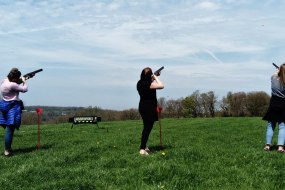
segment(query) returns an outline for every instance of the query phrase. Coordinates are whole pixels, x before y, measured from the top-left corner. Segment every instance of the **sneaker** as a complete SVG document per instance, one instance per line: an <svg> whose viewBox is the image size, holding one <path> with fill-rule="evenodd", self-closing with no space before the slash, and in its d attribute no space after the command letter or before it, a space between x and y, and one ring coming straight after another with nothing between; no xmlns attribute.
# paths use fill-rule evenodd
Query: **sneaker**
<svg viewBox="0 0 285 190"><path fill-rule="evenodd" d="M282 153L283 153L284 155L285 151L282 145L281 147L279 144L277 151L277 152Z"/></svg>
<svg viewBox="0 0 285 190"><path fill-rule="evenodd" d="M143 149L141 149L139 153L141 154L139 155L149 155L147 151Z"/></svg>
<svg viewBox="0 0 285 190"><path fill-rule="evenodd" d="M150 150L147 146L145 149L145 151L150 152Z"/></svg>
<svg viewBox="0 0 285 190"><path fill-rule="evenodd" d="M264 148L264 151L270 151L271 147L269 144L266 144Z"/></svg>
<svg viewBox="0 0 285 190"><path fill-rule="evenodd" d="M7 150L5 150L4 153L4 155L8 157L8 156L12 156L12 152Z"/></svg>

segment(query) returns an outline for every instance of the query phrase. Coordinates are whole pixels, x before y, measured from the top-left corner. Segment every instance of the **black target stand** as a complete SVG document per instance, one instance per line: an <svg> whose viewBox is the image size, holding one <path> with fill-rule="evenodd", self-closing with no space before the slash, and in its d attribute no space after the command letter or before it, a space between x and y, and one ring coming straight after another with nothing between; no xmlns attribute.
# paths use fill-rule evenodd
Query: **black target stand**
<svg viewBox="0 0 285 190"><path fill-rule="evenodd" d="M69 119L69 123L73 123L72 124L71 128L73 128L73 125L82 124L96 124L98 128L100 128L98 124L98 122L101 122L101 117L95 116L75 116L70 118Z"/></svg>

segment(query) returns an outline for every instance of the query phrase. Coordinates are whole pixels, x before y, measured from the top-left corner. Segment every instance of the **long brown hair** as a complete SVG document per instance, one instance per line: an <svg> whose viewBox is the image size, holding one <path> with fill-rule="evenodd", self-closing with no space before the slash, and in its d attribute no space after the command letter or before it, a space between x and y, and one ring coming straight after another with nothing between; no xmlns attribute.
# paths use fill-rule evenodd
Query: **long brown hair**
<svg viewBox="0 0 285 190"><path fill-rule="evenodd" d="M282 85L285 86L285 63L284 63L280 66L279 70L278 75L280 79L281 80L279 80Z"/></svg>
<svg viewBox="0 0 285 190"><path fill-rule="evenodd" d="M152 80L152 73L153 75L151 68L147 67L143 69L141 73L141 78L139 79L143 80L150 81Z"/></svg>

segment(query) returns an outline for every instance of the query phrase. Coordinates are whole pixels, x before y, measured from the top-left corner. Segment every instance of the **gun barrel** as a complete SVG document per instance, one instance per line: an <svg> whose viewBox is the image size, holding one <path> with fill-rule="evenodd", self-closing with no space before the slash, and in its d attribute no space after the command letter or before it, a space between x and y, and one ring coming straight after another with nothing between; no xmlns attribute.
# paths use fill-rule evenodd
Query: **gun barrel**
<svg viewBox="0 0 285 190"><path fill-rule="evenodd" d="M278 67L275 63L272 63L275 68L276 66L276 69L279 69L279 65Z"/></svg>
<svg viewBox="0 0 285 190"><path fill-rule="evenodd" d="M161 71L162 69L163 71L164 67L163 65L162 67L158 69L158 70L154 72L154 75L158 75Z"/></svg>
<svg viewBox="0 0 285 190"><path fill-rule="evenodd" d="M25 77L31 77L31 75L33 75L39 72L43 71L43 69L38 69L38 70L28 73L22 76Z"/></svg>

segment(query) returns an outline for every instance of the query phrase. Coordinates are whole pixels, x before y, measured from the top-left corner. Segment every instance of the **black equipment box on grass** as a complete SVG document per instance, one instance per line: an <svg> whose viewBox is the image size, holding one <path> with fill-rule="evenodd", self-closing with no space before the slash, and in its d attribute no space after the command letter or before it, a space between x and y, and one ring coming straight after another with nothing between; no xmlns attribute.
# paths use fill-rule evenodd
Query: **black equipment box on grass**
<svg viewBox="0 0 285 190"><path fill-rule="evenodd" d="M98 122L101 122L101 117L95 116L75 116L70 118L69 117L69 122L72 123L73 123L71 128L72 128L74 124L97 124L98 129L99 127Z"/></svg>

